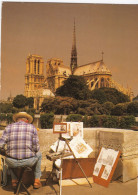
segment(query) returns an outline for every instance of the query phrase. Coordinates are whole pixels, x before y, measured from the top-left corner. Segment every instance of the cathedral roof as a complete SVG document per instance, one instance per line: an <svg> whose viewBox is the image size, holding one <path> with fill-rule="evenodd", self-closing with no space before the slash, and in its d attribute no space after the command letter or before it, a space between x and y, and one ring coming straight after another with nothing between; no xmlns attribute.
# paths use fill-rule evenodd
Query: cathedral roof
<svg viewBox="0 0 138 195"><path fill-rule="evenodd" d="M61 65L59 66L58 67L58 73L63 75L63 74L67 76L71 75L71 71L70 67L64 66L65 65Z"/></svg>
<svg viewBox="0 0 138 195"><path fill-rule="evenodd" d="M106 66L103 61L104 60L100 60L100 61L95 62L84 65L82 65L76 68L74 72L74 75L80 75L95 74L107 74L111 75L111 72L110 71Z"/></svg>

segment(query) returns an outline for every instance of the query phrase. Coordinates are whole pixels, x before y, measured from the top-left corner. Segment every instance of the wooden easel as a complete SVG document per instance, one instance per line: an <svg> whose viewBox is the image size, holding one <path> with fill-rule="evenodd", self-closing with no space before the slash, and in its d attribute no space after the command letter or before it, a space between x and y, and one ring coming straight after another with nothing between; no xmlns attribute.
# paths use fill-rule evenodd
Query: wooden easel
<svg viewBox="0 0 138 195"><path fill-rule="evenodd" d="M59 181L60 179L60 195L62 194L62 170L63 158L68 156L73 155L74 158L76 163L77 163L79 167L87 181L91 188L92 188L92 186L87 177L83 169L78 161L75 156L69 144L69 140L70 142L72 138L68 139L62 137L62 134L59 134L58 142L57 146L56 151L56 153L52 153L52 158L51 155L46 155L47 159L48 159L52 161L53 161L53 167L51 172L47 180L46 181L46 185L48 181L52 174L55 167L55 161L60 158L61 160L61 164L59 170L58 168L60 176L60 177ZM57 152L58 150L60 140L61 141L65 141L64 148L62 152L60 153ZM67 145L70 151L69 153L65 153L65 149Z"/></svg>

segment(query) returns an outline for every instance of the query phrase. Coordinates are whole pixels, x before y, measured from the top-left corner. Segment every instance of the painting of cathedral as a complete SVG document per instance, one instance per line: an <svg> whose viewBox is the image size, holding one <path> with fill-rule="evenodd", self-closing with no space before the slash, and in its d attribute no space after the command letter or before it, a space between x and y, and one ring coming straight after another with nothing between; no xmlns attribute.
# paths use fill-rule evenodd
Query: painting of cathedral
<svg viewBox="0 0 138 195"><path fill-rule="evenodd" d="M74 75L83 76L85 79L88 85L90 90L95 90L93 89L104 87L115 88L119 91L129 96L131 100L133 94L132 93L130 89L123 88L123 87L112 79L112 74L105 64L103 59L103 51L102 54L102 58L98 61L87 64L86 64L79 66L77 62L77 51L76 42L75 21L74 23L73 36L73 40L71 53L71 57L70 66L65 66L62 59L56 58L52 58L47 60L46 67L46 75L45 77L44 70L44 64L43 57L38 55L33 55L29 54L26 61L25 87L25 91L24 95L27 97L34 97L34 107L39 110L40 107L45 97L54 97L54 94L57 88L63 85L64 80L66 80L70 75Z"/></svg>

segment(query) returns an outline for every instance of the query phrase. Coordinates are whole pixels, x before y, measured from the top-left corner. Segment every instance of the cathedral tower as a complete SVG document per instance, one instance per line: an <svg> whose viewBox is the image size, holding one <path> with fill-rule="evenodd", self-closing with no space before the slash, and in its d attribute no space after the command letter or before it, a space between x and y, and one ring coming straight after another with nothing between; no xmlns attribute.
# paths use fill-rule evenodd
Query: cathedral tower
<svg viewBox="0 0 138 195"><path fill-rule="evenodd" d="M26 62L26 66L25 83L25 96L28 97L32 97L34 96L33 91L39 89L43 83L44 81L44 63L42 57L37 55L29 55Z"/></svg>
<svg viewBox="0 0 138 195"><path fill-rule="evenodd" d="M77 67L77 55L76 42L76 38L75 25L75 19L74 21L74 26L73 37L73 41L71 55L71 61L70 66L72 74L73 74L74 71Z"/></svg>

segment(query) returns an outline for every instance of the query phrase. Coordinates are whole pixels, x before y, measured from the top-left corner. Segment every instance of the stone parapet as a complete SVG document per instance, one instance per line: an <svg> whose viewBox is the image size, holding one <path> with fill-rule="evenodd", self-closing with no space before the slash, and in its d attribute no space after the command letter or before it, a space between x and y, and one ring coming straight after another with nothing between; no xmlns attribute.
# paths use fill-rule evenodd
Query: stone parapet
<svg viewBox="0 0 138 195"><path fill-rule="evenodd" d="M114 180L118 178L121 180L119 181L125 182L135 178L138 176L138 145L138 132L136 131L119 129L97 128L84 128L84 138L85 142L89 144L92 147L93 151L90 155L90 157L94 158L98 158L97 157L102 146L103 147L121 151L121 156L118 163L114 174L112 179ZM58 139L59 135L57 134L53 134L53 133L52 129L40 129L38 132L39 139L40 143L40 149L42 153L42 168L43 176L45 171L50 171L52 167L52 162L46 159L46 153L50 151L50 146ZM0 136L1 138L2 131L0 131Z"/></svg>

